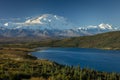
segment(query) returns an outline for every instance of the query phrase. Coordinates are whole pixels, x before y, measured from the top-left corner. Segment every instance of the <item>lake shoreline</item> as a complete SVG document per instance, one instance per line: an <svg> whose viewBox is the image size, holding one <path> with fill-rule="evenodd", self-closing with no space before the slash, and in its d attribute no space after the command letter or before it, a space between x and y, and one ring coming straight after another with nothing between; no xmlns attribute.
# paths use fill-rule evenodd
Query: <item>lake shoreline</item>
<svg viewBox="0 0 120 80"><path fill-rule="evenodd" d="M31 49L34 50L32 52L36 51L43 50L50 48L80 48L87 49L85 48L92 49L105 50L120 50L119 48L114 48L116 49L111 48L107 47L109 48L94 48L90 47L92 48L84 47L39 47Z"/></svg>
<svg viewBox="0 0 120 80"><path fill-rule="evenodd" d="M86 59L92 59L90 61L92 61L93 63L96 63L96 60L94 60L95 58L96 57L96 58L98 62L97 63L99 63L99 64L96 64L97 65L93 64L93 65L95 65L94 67L93 66L94 70L99 70L94 68L94 67L97 66L99 67L100 66L104 65L103 62L105 60L105 65L107 64L107 63L110 64L110 62L108 62L108 61L111 61L111 60L109 60L109 57L113 57L113 55L116 55L116 54L118 55L119 52L119 50L118 51L117 50L103 50L103 49L95 49L95 48L68 48L69 47L65 48L65 47L63 47L61 48L61 47L57 47L57 48L54 47L49 47L49 48L42 48L40 47L39 49L37 49L37 51L36 51L37 53L33 52L32 55L35 56L35 55L41 55L41 57L38 56L35 57L39 58L39 59L44 59L45 60L53 61L59 63L59 64L63 64L63 65L71 65L68 63L65 62L67 58L65 56L68 56L69 57L70 56L70 58L69 59L72 59L72 61L73 63L76 63L76 61L74 61L74 58L76 58L77 59L77 62L79 62L79 60L78 59L80 59L81 58L83 60L82 63L79 63L75 65L77 65L80 64L81 65L84 62L84 58L86 62ZM81 57L78 54L79 51L76 51L78 50L81 49L82 51L80 51L80 53L83 51L84 52L84 54L80 54L81 55ZM86 65L85 67L93 68L88 66L92 64L90 64L87 66L88 63L87 63L86 64L84 63L84 65ZM41 52L38 52L39 51L39 49L41 50L46 49L46 50L44 50L42 53ZM74 51L72 51L72 52L75 52L75 53L72 53L72 55L71 55L71 50L74 50ZM87 57L85 52L87 51L88 56ZM100 53L94 54L96 51ZM64 52L64 50L68 50L68 52L66 52L66 51ZM59 59L59 60L62 60L62 61L55 61ZM102 61L101 63L99 62L99 60ZM59 48L62 49L59 51ZM106 59L108 59L106 63ZM114 64L114 59L113 62L111 64L113 63ZM75 66L72 64L71 66ZM46 57L45 56L48 56L48 58ZM102 54L102 52L105 52ZM117 56L117 59L118 59L118 56ZM67 60L67 62L70 60ZM63 63L63 60L65 63ZM102 64L102 65L99 65L99 64ZM82 65L84 69L84 66ZM94 51L93 53L92 51ZM63 57L61 57L62 55ZM77 58L79 56L79 58ZM89 60L87 60L89 62ZM106 66L104 66L105 68ZM112 68L110 67L110 69ZM49 50L47 51L47 50ZM50 53L49 52L50 51ZM78 52L76 53L76 52ZM90 55L90 54L92 54ZM44 56L42 57L42 56ZM96 56L94 57L94 56ZM105 57L105 56L107 56ZM116 57L115 58L116 59ZM55 58L55 60L54 59ZM104 58L106 58L104 59ZM55 49L56 49L56 50ZM75 50L74 50L75 49ZM53 50L53 51L52 50ZM54 50L55 50L55 51ZM58 50L58 51L57 50ZM69 50L70 50L70 51ZM88 50L88 51L87 50ZM90 51L89 51L90 50ZM94 50L95 50L95 51ZM110 52L110 53L109 53ZM115 52L115 53L114 52ZM40 54L39 54L40 53ZM89 54L88 53L89 53ZM114 53L114 54L113 54ZM108 55L109 54L109 55ZM85 57L86 56L86 57ZM99 57L100 56L100 57ZM116 61L115 61L116 62ZM90 62L91 63L91 62ZM112 71L111 72L112 72Z"/></svg>

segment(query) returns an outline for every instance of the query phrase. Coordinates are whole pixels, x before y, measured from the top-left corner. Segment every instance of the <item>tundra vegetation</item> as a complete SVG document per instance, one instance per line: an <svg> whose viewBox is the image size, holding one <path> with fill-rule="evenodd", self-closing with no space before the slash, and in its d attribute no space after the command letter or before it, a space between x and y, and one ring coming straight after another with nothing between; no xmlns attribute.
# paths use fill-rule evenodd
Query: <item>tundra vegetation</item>
<svg viewBox="0 0 120 80"><path fill-rule="evenodd" d="M30 52L37 50L33 48L42 47L86 47L101 48L120 49L120 37L117 36L120 36L119 32L110 32L112 33L108 33L92 36L88 36L76 38L71 38L60 40L48 40L44 41L22 42L15 42L11 43L5 42L3 40L3 44L1 41L0 48L0 80L120 80L120 75L119 73L109 72L103 72L90 69L86 68L81 68L80 65L76 66L70 66L59 64L58 63L46 60L42 60L38 59L30 54ZM114 36L116 37L113 37ZM92 44L93 43L95 44Z"/></svg>

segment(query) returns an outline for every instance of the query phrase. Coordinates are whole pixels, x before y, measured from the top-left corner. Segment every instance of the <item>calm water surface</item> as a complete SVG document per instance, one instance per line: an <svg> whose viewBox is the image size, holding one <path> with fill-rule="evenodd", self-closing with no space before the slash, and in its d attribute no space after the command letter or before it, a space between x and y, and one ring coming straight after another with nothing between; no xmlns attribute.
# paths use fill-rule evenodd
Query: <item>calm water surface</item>
<svg viewBox="0 0 120 80"><path fill-rule="evenodd" d="M57 62L61 64L68 65L73 65L75 66L80 65L83 69L83 67L87 67L97 70L101 71L114 72L119 72L120 74L120 50L101 50L97 49L83 48L49 48L44 50L33 52L32 51L32 55L33 55L41 59L46 59L51 60Z"/></svg>

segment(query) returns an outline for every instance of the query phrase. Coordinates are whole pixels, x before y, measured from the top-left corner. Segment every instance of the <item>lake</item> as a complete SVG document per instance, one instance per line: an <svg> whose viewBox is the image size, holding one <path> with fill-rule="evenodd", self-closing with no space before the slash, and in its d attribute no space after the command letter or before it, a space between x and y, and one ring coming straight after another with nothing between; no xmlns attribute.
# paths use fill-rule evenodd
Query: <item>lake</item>
<svg viewBox="0 0 120 80"><path fill-rule="evenodd" d="M80 65L82 69L83 68L86 67L92 69L94 69L100 71L115 72L120 72L120 50L102 50L98 49L82 48L47 48L47 49L34 52L32 52L32 56L33 55L39 58L40 59L46 59L57 62L58 63L66 65L71 65L75 66Z"/></svg>

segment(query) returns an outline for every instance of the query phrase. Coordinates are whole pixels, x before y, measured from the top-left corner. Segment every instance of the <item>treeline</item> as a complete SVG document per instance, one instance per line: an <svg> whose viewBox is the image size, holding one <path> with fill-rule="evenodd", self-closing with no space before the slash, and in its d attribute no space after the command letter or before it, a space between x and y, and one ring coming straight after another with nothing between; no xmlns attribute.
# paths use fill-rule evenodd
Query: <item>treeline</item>
<svg viewBox="0 0 120 80"><path fill-rule="evenodd" d="M35 44L31 43L27 44L28 45L33 45L30 47L39 47L37 46L41 47L39 46L44 47L75 47L90 48L96 48L107 49L111 49L118 50L116 49L120 50L120 31L115 31L117 32L112 32L100 34L92 36L88 36L78 37L68 38L60 40L54 40L42 41L34 43Z"/></svg>
<svg viewBox="0 0 120 80"><path fill-rule="evenodd" d="M96 48L107 49L111 49L118 50L116 49L120 50L120 31L114 31L116 32L112 32L100 34L92 36L90 36L76 37L63 39L49 40L51 39L47 40L39 41L23 42L11 44L10 43L8 44L1 44L0 47L17 47L24 48L22 47L26 48L30 48L43 47L75 47L90 48Z"/></svg>
<svg viewBox="0 0 120 80"><path fill-rule="evenodd" d="M23 61L15 60L11 60L5 59L7 60L1 60L0 63L0 80L24 80L22 79L29 80L120 80L120 74L113 73L99 72L94 70L88 69L87 68L81 69L80 66L75 67L71 66L66 66L58 64L54 62L52 62L45 60L21 60Z"/></svg>

